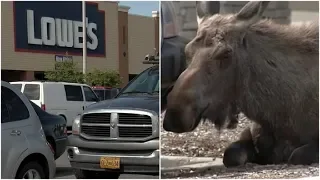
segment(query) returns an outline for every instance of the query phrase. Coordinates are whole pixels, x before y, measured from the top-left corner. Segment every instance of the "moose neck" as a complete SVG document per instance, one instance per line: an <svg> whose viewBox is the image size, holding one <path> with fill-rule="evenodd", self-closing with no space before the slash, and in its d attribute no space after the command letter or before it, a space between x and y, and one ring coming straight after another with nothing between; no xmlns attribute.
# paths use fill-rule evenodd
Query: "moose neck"
<svg viewBox="0 0 320 180"><path fill-rule="evenodd" d="M318 45L318 26L301 27L295 26L288 26L273 24L267 21L263 21L254 25L246 31L244 45L239 48L242 52L237 55L239 72L238 81L239 84L238 89L240 93L238 101L238 105L243 113L249 118L262 125L275 126L282 126L292 119L289 117L299 108L302 97L296 94L306 94L306 88L310 87L310 83L317 82L313 79L318 77L318 56L319 52Z"/></svg>

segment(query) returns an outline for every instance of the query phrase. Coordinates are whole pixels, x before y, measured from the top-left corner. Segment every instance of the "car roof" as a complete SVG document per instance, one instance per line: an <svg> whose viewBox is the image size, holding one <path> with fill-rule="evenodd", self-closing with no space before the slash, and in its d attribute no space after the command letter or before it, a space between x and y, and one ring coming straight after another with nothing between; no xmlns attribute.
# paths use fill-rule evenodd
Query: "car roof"
<svg viewBox="0 0 320 180"><path fill-rule="evenodd" d="M10 84L21 84L19 83L27 84L55 84L70 85L78 85L89 86L86 84L78 83L62 82L45 81L44 81L13 81L15 82L10 82Z"/></svg>
<svg viewBox="0 0 320 180"><path fill-rule="evenodd" d="M10 86L10 83L9 83L5 81L1 80L1 85L4 86Z"/></svg>

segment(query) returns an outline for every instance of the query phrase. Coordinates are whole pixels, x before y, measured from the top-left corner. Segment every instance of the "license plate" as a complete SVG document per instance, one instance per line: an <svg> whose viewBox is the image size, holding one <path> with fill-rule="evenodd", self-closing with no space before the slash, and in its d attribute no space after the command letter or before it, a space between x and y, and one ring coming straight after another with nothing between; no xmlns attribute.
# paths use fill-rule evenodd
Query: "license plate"
<svg viewBox="0 0 320 180"><path fill-rule="evenodd" d="M120 169L120 158L112 157L101 157L100 160L100 168L107 169Z"/></svg>

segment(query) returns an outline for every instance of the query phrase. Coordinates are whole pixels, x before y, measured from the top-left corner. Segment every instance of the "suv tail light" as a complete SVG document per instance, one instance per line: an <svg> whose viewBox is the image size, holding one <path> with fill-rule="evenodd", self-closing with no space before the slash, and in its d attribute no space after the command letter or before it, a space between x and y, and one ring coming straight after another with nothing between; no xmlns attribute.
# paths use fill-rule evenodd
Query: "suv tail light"
<svg viewBox="0 0 320 180"><path fill-rule="evenodd" d="M41 110L42 108L45 112L46 109L45 104L41 104Z"/></svg>
<svg viewBox="0 0 320 180"><path fill-rule="evenodd" d="M67 127L65 125L64 130L64 134L67 135Z"/></svg>

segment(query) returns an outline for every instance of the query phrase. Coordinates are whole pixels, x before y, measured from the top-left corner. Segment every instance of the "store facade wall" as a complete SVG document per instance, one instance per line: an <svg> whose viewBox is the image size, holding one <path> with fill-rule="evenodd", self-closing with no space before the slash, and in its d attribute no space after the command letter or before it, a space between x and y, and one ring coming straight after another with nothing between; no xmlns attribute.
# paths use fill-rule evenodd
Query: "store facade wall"
<svg viewBox="0 0 320 180"><path fill-rule="evenodd" d="M124 7L119 7L118 15L118 19L119 39L119 55L119 59L118 63L120 76L122 77L122 85L120 86L124 87L127 84L129 80L129 75L128 77L129 71L129 66L128 68L129 63L128 58L129 57L128 50L128 11L129 9L130 8L122 6Z"/></svg>
<svg viewBox="0 0 320 180"><path fill-rule="evenodd" d="M2 80L34 80L34 72L37 73L54 69L54 65L57 60L63 58L70 59L78 65L79 70L82 70L82 2L1 2L2 24L2 44L2 53L1 62ZM123 79L123 86L128 82L128 77L130 73L139 73L148 66L141 63L145 55L152 52L154 48L145 48L148 47L154 47L154 23L152 17L129 18L133 15L128 15L129 7L120 6L117 2L111 2L101 1L99 2L87 2L86 7L88 21L87 26L87 73L96 68L102 70L114 70L118 71ZM141 33L147 36L140 36L136 33ZM130 38L131 34L135 37ZM77 27L79 32L75 31ZM133 39L134 43L129 41Z"/></svg>
<svg viewBox="0 0 320 180"><path fill-rule="evenodd" d="M52 47L50 47L43 45L37 47L31 43L31 46L28 42L27 23L23 26L18 26L28 19L26 11L28 7L24 8L27 2L2 2L1 10L2 16L2 27L7 27L2 29L2 69L12 70L35 71L44 71L54 69L55 55L71 55L74 62L78 64L80 69L82 69L82 50L73 48L62 48L56 45ZM88 72L94 68L106 68L116 70L118 69L117 58L118 60L118 47L116 46L118 43L118 18L117 3L111 2L99 2L98 4L90 3L87 4L87 10L92 10L96 5L101 11L103 22L97 23L97 29L104 29L104 37L97 35L98 43L101 44L105 42L104 50L88 52L87 65ZM41 38L41 27L40 22L41 17L46 16L39 14L43 12L41 8L45 8L45 10L49 10L54 3L57 7L62 2L53 2L52 4L44 6L40 4L36 4L33 9L34 17L34 31L39 33L34 35L38 38ZM74 9L78 14L78 21L81 21L81 2L76 4L74 2L70 6L78 5ZM71 12L65 12L61 10L58 15L68 17ZM90 24L90 13L87 14ZM56 16L50 18L60 18ZM60 51L55 51L56 47ZM17 41L21 44L18 46ZM24 3L20 7L20 3ZM39 13L36 11L42 11ZM23 36L23 38L18 39Z"/></svg>
<svg viewBox="0 0 320 180"><path fill-rule="evenodd" d="M147 54L152 54L154 53L155 43L155 37L154 39L155 34L154 19L151 17L136 15L129 14L128 19L128 36L129 50L128 48L129 56L129 73L132 74L138 74L147 68L151 66L152 65L143 64L142 62Z"/></svg>
<svg viewBox="0 0 320 180"><path fill-rule="evenodd" d="M160 39L159 30L160 30L159 26L160 28L159 19L160 21L159 16L159 11L152 11L152 15L154 22L154 28L155 34L154 38L155 38L154 40L156 51L159 52L159 47Z"/></svg>

